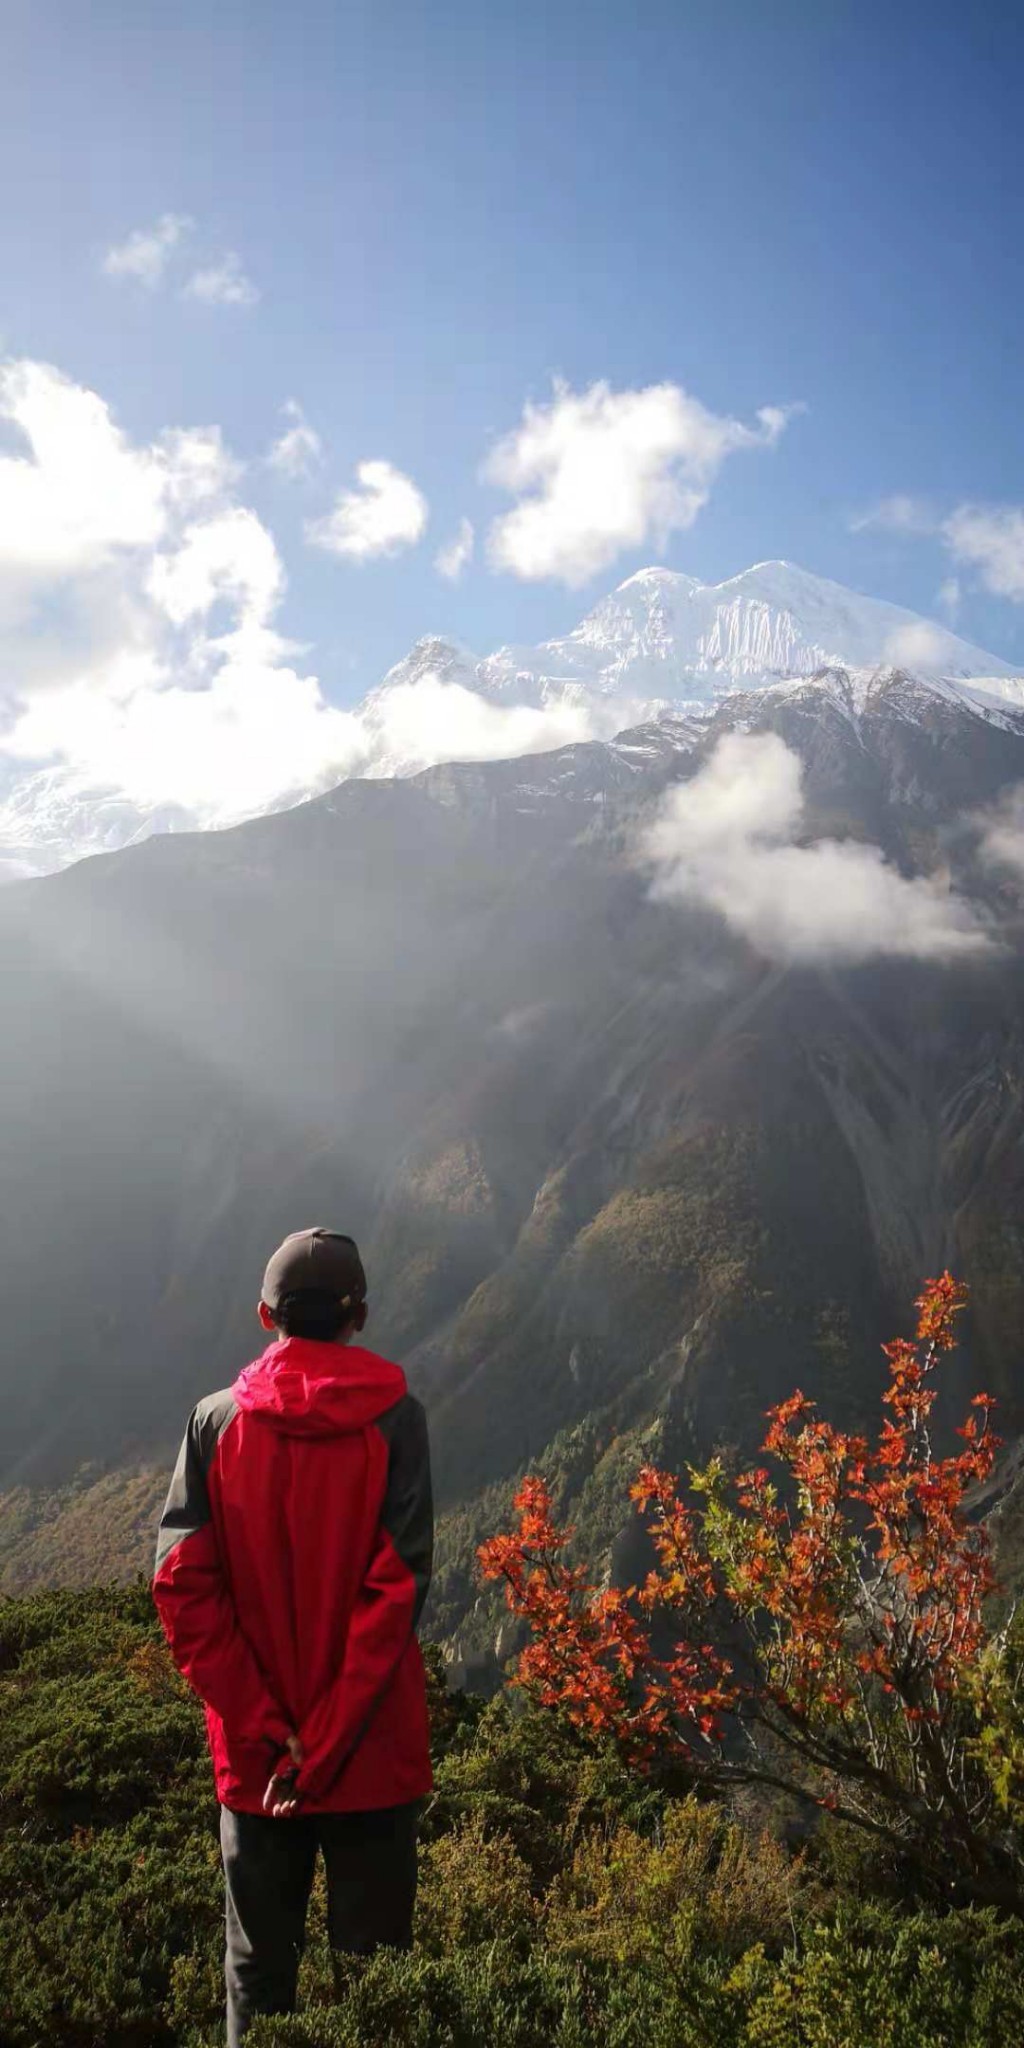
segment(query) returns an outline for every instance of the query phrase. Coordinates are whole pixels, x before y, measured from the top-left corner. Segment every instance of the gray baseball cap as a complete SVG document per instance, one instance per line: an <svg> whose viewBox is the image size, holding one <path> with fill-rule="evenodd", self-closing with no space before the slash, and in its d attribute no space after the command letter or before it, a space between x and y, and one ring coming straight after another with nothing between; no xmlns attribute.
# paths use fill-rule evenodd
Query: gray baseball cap
<svg viewBox="0 0 1024 2048"><path fill-rule="evenodd" d="M272 1312L278 1310L286 1297L292 1294L313 1291L335 1297L343 1307L356 1307L365 1299L367 1290L366 1277L355 1242L349 1236L324 1228L316 1227L292 1233L276 1250L268 1263L262 1285L262 1300Z"/></svg>

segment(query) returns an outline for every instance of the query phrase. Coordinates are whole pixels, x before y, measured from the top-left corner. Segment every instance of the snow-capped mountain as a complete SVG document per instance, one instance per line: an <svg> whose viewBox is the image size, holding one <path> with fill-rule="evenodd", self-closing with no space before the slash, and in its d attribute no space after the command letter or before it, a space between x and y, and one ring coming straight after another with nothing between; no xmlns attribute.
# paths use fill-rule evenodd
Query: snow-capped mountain
<svg viewBox="0 0 1024 2048"><path fill-rule="evenodd" d="M973 710L992 720L1024 710L1024 682L1004 661L907 609L864 596L785 562L763 562L720 584L706 585L687 575L656 567L640 570L603 599L569 634L535 646L508 645L482 657L443 637L424 638L373 688L346 728L349 750L344 759L325 757L321 772L279 798L280 808L354 777L405 775L444 761L509 759L615 733L672 714L705 720L734 691L792 687L829 668L850 672L862 697L874 675L896 669L965 697ZM180 830L209 822L181 808L146 809L121 788L80 788L58 764L20 770L0 792L0 879L48 871L84 854L115 849L155 832Z"/></svg>
<svg viewBox="0 0 1024 2048"><path fill-rule="evenodd" d="M710 705L732 690L781 682L832 667L871 669L887 666L953 678L1013 678L1010 665L914 612L855 592L783 561L761 563L716 586L661 568L642 569L600 602L570 634L534 647L508 646L481 660L445 639L424 639L388 675L368 702L379 705L383 693L429 675L474 689L492 703L546 706L563 701L595 707L608 699L650 708L661 704Z"/></svg>

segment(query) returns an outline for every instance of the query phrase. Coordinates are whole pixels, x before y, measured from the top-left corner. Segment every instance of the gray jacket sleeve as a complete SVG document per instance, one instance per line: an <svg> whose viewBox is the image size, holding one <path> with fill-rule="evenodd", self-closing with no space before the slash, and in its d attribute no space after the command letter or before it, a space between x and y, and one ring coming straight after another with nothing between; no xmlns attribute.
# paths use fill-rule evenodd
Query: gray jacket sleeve
<svg viewBox="0 0 1024 2048"><path fill-rule="evenodd" d="M426 1418L422 1403L408 1395L381 1421L389 1440L389 1470L382 1520L396 1551L414 1577L416 1589L412 1628L417 1628L431 1580L433 1549L433 1509L429 1443Z"/></svg>

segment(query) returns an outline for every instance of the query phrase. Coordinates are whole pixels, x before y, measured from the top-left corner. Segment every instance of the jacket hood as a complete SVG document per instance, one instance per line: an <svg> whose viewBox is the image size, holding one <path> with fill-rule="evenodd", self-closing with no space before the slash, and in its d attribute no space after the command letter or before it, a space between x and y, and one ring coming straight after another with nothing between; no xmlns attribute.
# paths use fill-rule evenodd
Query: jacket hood
<svg viewBox="0 0 1024 2048"><path fill-rule="evenodd" d="M287 1337L276 1342L241 1372L231 1391L241 1411L262 1415L285 1435L330 1436L362 1429L402 1398L407 1390L403 1370L362 1347Z"/></svg>

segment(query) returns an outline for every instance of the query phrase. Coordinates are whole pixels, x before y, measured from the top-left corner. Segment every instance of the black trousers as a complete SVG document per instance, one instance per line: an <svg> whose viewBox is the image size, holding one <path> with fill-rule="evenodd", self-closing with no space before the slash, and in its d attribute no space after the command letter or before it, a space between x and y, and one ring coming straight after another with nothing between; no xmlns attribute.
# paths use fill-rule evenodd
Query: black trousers
<svg viewBox="0 0 1024 2048"><path fill-rule="evenodd" d="M298 1970L304 1944L307 1910L318 1848L324 1855L327 1882L329 1938L333 1949L367 1955L380 1947L410 1948L416 1884L416 1834L419 1805L414 1804L363 1812L298 1815L284 1820L221 1808L221 1842L226 1888L226 1963L228 2048L236 2048L255 2015L288 2013L294 2009Z"/></svg>

